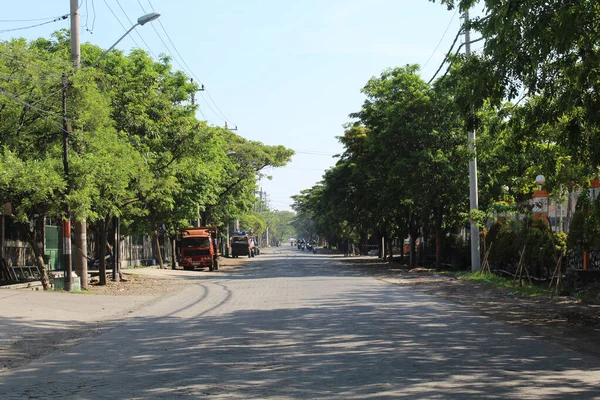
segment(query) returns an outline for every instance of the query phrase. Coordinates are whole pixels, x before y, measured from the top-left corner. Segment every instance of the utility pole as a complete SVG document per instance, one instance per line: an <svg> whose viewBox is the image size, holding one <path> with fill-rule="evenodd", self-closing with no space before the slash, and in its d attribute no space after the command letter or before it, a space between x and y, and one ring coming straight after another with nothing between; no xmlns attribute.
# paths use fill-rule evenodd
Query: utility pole
<svg viewBox="0 0 600 400"><path fill-rule="evenodd" d="M478 195L477 172L476 144L476 132L474 126L473 129L468 131L468 140L469 150L473 153L469 163L470 211L478 210ZM471 219L470 227L471 239L471 270L474 272L480 270L480 255L479 228L476 222ZM465 24L466 28L465 33L465 52L467 57L471 57L471 44L469 22L469 13L467 9L464 14Z"/></svg>
<svg viewBox="0 0 600 400"><path fill-rule="evenodd" d="M196 93L192 92L191 101L192 106L196 105L195 104L195 94ZM193 81L193 78L190 78L190 82L193 86L194 79Z"/></svg>
<svg viewBox="0 0 600 400"><path fill-rule="evenodd" d="M71 222L70 207L67 200L65 203L65 218L62 222L63 250L63 255L65 271L64 282L64 289L71 292L72 274L71 243ZM68 144L70 128L67 118L67 91L68 83L66 74L63 73L62 78L62 108L63 130L63 167L67 184L67 191L70 190L69 166L68 155Z"/></svg>
<svg viewBox="0 0 600 400"><path fill-rule="evenodd" d="M80 68L80 39L79 16L79 9L78 0L70 0L70 4L71 40L71 52L73 65L76 70Z"/></svg>
<svg viewBox="0 0 600 400"><path fill-rule="evenodd" d="M117 282L120 271L120 228L120 221L118 216L114 216L113 219L114 238L113 251L113 261L112 280Z"/></svg>
<svg viewBox="0 0 600 400"><path fill-rule="evenodd" d="M87 270L87 249L86 220L75 221L74 228L74 238L77 251L74 258L75 268L80 277L81 283L81 287L84 291L88 289ZM71 52L72 60L75 71L80 69L81 56L80 55L80 38L79 9L78 0L70 0L71 36Z"/></svg>

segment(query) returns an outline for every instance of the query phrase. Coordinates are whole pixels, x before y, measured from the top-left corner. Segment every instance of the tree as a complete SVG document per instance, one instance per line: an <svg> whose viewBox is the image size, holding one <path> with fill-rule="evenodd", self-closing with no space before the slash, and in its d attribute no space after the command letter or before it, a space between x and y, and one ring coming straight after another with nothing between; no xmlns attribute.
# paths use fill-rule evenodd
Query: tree
<svg viewBox="0 0 600 400"><path fill-rule="evenodd" d="M473 61L486 66L487 73L483 73L482 68L469 76L474 85L483 85L492 82L499 85L499 90L487 92L496 105L507 99L536 96L540 98L535 109L538 120L554 124L560 121L563 126L560 142L569 152L574 162L586 161L596 168L600 165L599 136L600 121L597 111L600 107L600 100L597 95L600 88L600 72L597 67L600 57L600 50L597 45L600 35L595 27L600 23L600 3L590 0L577 0L569 1L553 0L542 2L537 0L513 1L484 0L485 15L473 19L470 26L485 39L482 57L473 57ZM458 7L463 11L475 4L475 0L440 0L450 8Z"/></svg>

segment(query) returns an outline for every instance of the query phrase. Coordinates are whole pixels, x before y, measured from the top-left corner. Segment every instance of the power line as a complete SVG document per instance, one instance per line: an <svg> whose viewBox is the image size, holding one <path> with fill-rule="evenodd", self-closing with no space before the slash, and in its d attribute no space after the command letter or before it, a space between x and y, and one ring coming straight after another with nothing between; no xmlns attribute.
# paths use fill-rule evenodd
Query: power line
<svg viewBox="0 0 600 400"><path fill-rule="evenodd" d="M1 94L27 107L31 109L40 115L45 116L55 116L60 115L60 113L56 113L44 110L22 100L17 96L5 91L0 87L0 94ZM57 127L63 132L70 133L65 131L61 125L53 122L49 122Z"/></svg>
<svg viewBox="0 0 600 400"><path fill-rule="evenodd" d="M437 51L444 38L448 31L458 11L458 7L457 7L447 27L439 41L435 48L430 56L421 68L423 70L428 64Z"/></svg>
<svg viewBox="0 0 600 400"><path fill-rule="evenodd" d="M8 23L25 22L44 21L52 20L59 17L48 17L44 18L26 19L14 19L0 20L0 23Z"/></svg>
<svg viewBox="0 0 600 400"><path fill-rule="evenodd" d="M32 105L39 103L52 97L63 91L63 88L61 88L57 90L44 97L33 102Z"/></svg>
<svg viewBox="0 0 600 400"><path fill-rule="evenodd" d="M282 167L286 169L297 170L310 171L325 172L325 168L323 169L305 168L296 167L292 167L286 166L287 167Z"/></svg>
<svg viewBox="0 0 600 400"><path fill-rule="evenodd" d="M0 74L0 80L9 80L7 81L16 80L30 80L33 78L37 78L42 79L55 77L62 76L62 73L56 73L40 75L12 75Z"/></svg>
<svg viewBox="0 0 600 400"><path fill-rule="evenodd" d="M338 153L323 152L317 151L302 150L292 149L295 153L300 154L318 155L327 156L334 156L338 154Z"/></svg>
<svg viewBox="0 0 600 400"><path fill-rule="evenodd" d="M183 69L188 71L200 84L204 85L202 81L197 77L181 55L173 41L171 39L166 29L160 20L158 20L159 24L164 32L168 40L171 44L173 48L185 66L185 68L181 65L170 51L168 47L161 37L156 29L155 30L157 34L169 52L182 68ZM237 124L233 123L222 111L212 97L212 96L206 88L205 91L211 101L219 113L218 115L206 100L205 101L208 106L218 118L222 119L227 122L233 125L237 126ZM154 8L150 0L147 1L154 12ZM141 6L140 0L138 2L144 11L142 4ZM203 94L200 95L204 98Z"/></svg>
<svg viewBox="0 0 600 400"><path fill-rule="evenodd" d="M452 65L452 61L448 66L444 74L440 79L440 81L444 79L447 75L449 72ZM461 44L457 49L454 55L454 56L458 55L458 54L462 47L468 43L462 43ZM478 42L484 40L484 38L482 37L475 40L470 41L468 44L470 44Z"/></svg>
<svg viewBox="0 0 600 400"><path fill-rule="evenodd" d="M89 11L88 0L85 0L86 10L86 14L85 27L86 31L90 32L92 35L95 25L96 17L96 13L94 0L92 0L92 8L93 16L92 25L90 29L88 22L89 18Z"/></svg>
<svg viewBox="0 0 600 400"><path fill-rule="evenodd" d="M440 71L450 55L458 39L462 33L463 29L463 26L461 25L453 41L453 42L445 56L444 59L431 79L428 82L429 85L435 78Z"/></svg>
<svg viewBox="0 0 600 400"><path fill-rule="evenodd" d="M191 76L195 77L198 82L202 84L201 80L196 77L190 69L185 67L179 60L171 51L169 47L164 40L156 28L152 24L152 27L159 39L163 44L168 53L169 53L174 61L178 64L180 68ZM218 119L223 119L219 115L211 106L203 95L204 94L200 93L202 98L205 102L208 107ZM138 0L138 3L144 12L146 12L140 1ZM154 11L151 3L150 5ZM201 112L202 116L204 114ZM182 60L184 63L183 59ZM163 28L164 31L164 27Z"/></svg>
<svg viewBox="0 0 600 400"><path fill-rule="evenodd" d="M125 31L127 31L127 29L120 20L110 6L106 0L103 0L106 5L112 14ZM135 43L136 47L141 48L134 38L130 36L130 39Z"/></svg>
<svg viewBox="0 0 600 400"><path fill-rule="evenodd" d="M136 30L135 33L139 36L142 41L146 46L149 51L154 57L156 59L158 59L154 53L152 51L150 47L145 40L139 31ZM134 24L132 20L130 19L128 15L125 11L121 5L119 0L116 0L116 2L123 13L126 17L132 26Z"/></svg>
<svg viewBox="0 0 600 400"><path fill-rule="evenodd" d="M14 28L10 29L0 30L0 33L4 33L9 32L22 30L29 29L37 27L56 22L69 18L69 14L65 14L52 20L45 22L33 25L26 26L24 27Z"/></svg>

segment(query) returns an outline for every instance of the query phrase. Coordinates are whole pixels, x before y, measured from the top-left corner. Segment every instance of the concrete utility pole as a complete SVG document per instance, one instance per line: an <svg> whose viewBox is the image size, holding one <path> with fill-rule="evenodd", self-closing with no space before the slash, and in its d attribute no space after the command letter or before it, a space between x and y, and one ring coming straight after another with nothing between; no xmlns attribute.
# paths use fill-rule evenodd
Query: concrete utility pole
<svg viewBox="0 0 600 400"><path fill-rule="evenodd" d="M65 271L64 280L64 289L67 291L71 291L72 287L72 269L71 246L71 218L70 207L68 203L65 206L65 219L62 223L63 249L63 258ZM63 131L63 167L67 183L67 190L70 190L68 151L68 144L70 128L67 117L67 94L68 82L66 74L63 73L62 78L62 109Z"/></svg>
<svg viewBox="0 0 600 400"><path fill-rule="evenodd" d="M477 168L476 147L475 143L476 135L475 128L474 128L468 132L468 139L469 149L473 152L473 156L469 162L470 201L470 211L478 210L478 195L477 172ZM471 270L474 272L480 270L480 254L479 229L476 222L471 220L470 228L471 238ZM466 48L465 52L467 57L471 57L471 44L469 22L469 13L467 9L464 14L465 24L467 27L465 31L465 44Z"/></svg>
<svg viewBox="0 0 600 400"><path fill-rule="evenodd" d="M74 228L74 238L77 251L75 252L74 263L75 269L80 277L81 283L81 287L84 291L88 289L87 270L87 249L86 220L75 221ZM78 0L70 0L71 34L71 50L72 60L75 71L80 69L81 58L80 53L80 37L79 14L79 9Z"/></svg>

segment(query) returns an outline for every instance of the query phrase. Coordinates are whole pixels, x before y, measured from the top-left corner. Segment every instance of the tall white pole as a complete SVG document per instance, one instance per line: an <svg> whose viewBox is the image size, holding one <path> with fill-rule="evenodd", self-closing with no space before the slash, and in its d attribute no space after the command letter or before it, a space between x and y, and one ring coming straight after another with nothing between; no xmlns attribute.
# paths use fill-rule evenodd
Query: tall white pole
<svg viewBox="0 0 600 400"><path fill-rule="evenodd" d="M468 142L469 148L472 152L472 157L469 163L470 211L478 210L478 193L477 174L476 141L476 135L475 128L474 128L468 132ZM479 229L476 222L471 220L470 228L471 236L471 270L474 272L480 270L480 254ZM466 48L465 52L467 57L471 57L471 51L470 28L468 27L469 19L469 13L467 9L464 14L466 28L465 33L465 44Z"/></svg>
<svg viewBox="0 0 600 400"><path fill-rule="evenodd" d="M87 249L86 226L86 220L75 221L73 229L76 250L74 260L74 266L80 277L81 285L81 289L88 290L87 271ZM71 53L73 65L76 71L81 67L80 42L79 5L77 0L70 0L71 42Z"/></svg>
<svg viewBox="0 0 600 400"><path fill-rule="evenodd" d="M72 61L75 69L79 69L80 65L80 38L79 15L79 9L78 0L70 0L71 41L71 47Z"/></svg>

